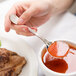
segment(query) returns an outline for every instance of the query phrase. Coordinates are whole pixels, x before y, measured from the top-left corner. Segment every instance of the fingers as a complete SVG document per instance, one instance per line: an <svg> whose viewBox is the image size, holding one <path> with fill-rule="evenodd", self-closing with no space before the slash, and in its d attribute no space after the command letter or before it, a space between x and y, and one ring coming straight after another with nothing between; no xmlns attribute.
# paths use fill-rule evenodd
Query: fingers
<svg viewBox="0 0 76 76"><path fill-rule="evenodd" d="M35 15L36 12L37 14L37 9L34 7L32 6L26 10L20 17L18 21L18 24L22 24L22 25L29 21L33 15Z"/></svg>
<svg viewBox="0 0 76 76"><path fill-rule="evenodd" d="M31 7L27 7L27 10L26 7L24 8L24 5L20 4L18 6L17 5L12 7L8 12L5 18L5 31L8 32L10 31L10 28L16 31L18 34L20 34L20 35L25 35L25 36L32 36L33 34L28 29L25 25L22 24L26 24L26 23L29 24L27 26L29 25L29 27L33 27L31 25L33 25L33 24L31 24L31 22L29 21L32 16L35 15L38 12L37 9L34 6L31 6ZM10 15L14 14L17 15L19 17L18 25L15 25L13 23L11 23L10 19L9 19ZM31 28L34 29L36 31L38 30L36 28ZM27 3L28 6L28 3ZM21 6L22 5L22 6ZM25 5L26 6L26 5Z"/></svg>
<svg viewBox="0 0 76 76"><path fill-rule="evenodd" d="M12 6L8 12L5 17L5 31L8 32L10 31L10 28L12 24L9 18L10 16L10 15L14 14L18 16L19 16L27 9L22 8L22 5L24 5L21 1L20 3L16 3Z"/></svg>
<svg viewBox="0 0 76 76"><path fill-rule="evenodd" d="M24 11L26 11L26 9L29 5L29 2L27 2L25 3L22 2L14 4L10 10L8 12L5 17L5 25L4 23L5 27L5 31L8 32L10 31L10 28L12 24L9 18L10 15L15 14L18 16L21 16Z"/></svg>
<svg viewBox="0 0 76 76"><path fill-rule="evenodd" d="M17 34L27 36L33 36L35 34L33 34L29 31L27 26L23 25L19 26L21 25L15 25L13 26L15 27L11 28L15 30ZM37 28L32 27L31 29L35 30L36 32L37 30Z"/></svg>
<svg viewBox="0 0 76 76"><path fill-rule="evenodd" d="M16 14L15 8L13 8L15 7L11 8L8 12L5 17L5 25L4 23L5 27L5 31L8 32L10 31L11 23L11 22L9 18L10 15L12 14Z"/></svg>

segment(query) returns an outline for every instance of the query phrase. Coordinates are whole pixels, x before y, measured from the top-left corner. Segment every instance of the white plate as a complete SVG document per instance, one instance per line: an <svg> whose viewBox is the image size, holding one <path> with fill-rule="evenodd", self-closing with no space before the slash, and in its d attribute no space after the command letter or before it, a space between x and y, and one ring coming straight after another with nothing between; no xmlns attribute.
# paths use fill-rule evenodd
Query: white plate
<svg viewBox="0 0 76 76"><path fill-rule="evenodd" d="M0 47L8 49L17 53L22 56L23 56L27 59L27 63L25 67L23 69L20 75L18 76L37 76L38 69L38 65L37 61L36 56L33 49L23 40L15 36L13 36L11 35L10 37L5 35L2 33L0 33L0 39L2 43L2 46ZM1 36L2 35L4 36Z"/></svg>

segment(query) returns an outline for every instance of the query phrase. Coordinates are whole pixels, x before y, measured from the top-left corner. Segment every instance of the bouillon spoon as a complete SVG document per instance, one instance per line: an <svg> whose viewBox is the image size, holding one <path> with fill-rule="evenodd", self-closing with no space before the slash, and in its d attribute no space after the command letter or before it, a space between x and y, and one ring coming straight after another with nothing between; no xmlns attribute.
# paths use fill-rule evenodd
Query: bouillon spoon
<svg viewBox="0 0 76 76"><path fill-rule="evenodd" d="M36 36L43 41L46 46L47 49L51 56L53 56L55 58L61 58L65 57L68 53L69 47L66 43L60 41L58 42L56 41L55 43L51 42L50 42L46 39L40 36L39 34L29 27L28 26L28 30ZM19 17L13 14L13 15L10 16L10 19L12 23L17 24ZM60 55L57 54L59 53ZM58 47L58 48L57 49L57 47ZM55 49L54 50L54 48L55 48ZM62 54L60 54L60 53L61 53Z"/></svg>

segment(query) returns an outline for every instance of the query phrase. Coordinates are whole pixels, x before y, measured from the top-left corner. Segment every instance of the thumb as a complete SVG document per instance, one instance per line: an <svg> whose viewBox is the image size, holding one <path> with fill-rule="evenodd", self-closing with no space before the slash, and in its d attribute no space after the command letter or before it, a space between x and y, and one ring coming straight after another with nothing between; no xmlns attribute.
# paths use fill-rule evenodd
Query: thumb
<svg viewBox="0 0 76 76"><path fill-rule="evenodd" d="M36 10L34 9L36 8L31 7L25 11L20 17L18 21L18 24L25 24L26 22L30 20L30 19L34 14Z"/></svg>

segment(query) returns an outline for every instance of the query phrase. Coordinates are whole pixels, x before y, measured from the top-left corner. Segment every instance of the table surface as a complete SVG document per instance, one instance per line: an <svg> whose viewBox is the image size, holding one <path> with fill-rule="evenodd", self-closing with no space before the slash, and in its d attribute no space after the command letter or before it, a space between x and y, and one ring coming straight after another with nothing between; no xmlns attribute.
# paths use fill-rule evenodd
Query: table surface
<svg viewBox="0 0 76 76"><path fill-rule="evenodd" d="M76 17L72 14L68 12L65 13L55 17L50 18L50 20L45 24L38 28L38 34L39 34L44 37L48 39L49 41L52 40L50 41L61 40L66 40L71 41L75 43L76 43ZM5 15L10 8L13 4L14 2L15 4L15 0L11 0L9 1L5 1L0 3L0 10L3 10L1 11L0 12L0 31L4 32L4 33L9 34L9 37L11 34L18 35L15 33L16 32L12 30L8 33L5 32L4 29L4 19ZM20 37L24 39L35 51L38 56L38 53L40 49L43 44L43 42L41 40L34 36L32 37L21 36L17 35ZM39 69L39 75L37 76L44 76L41 71L41 69Z"/></svg>

